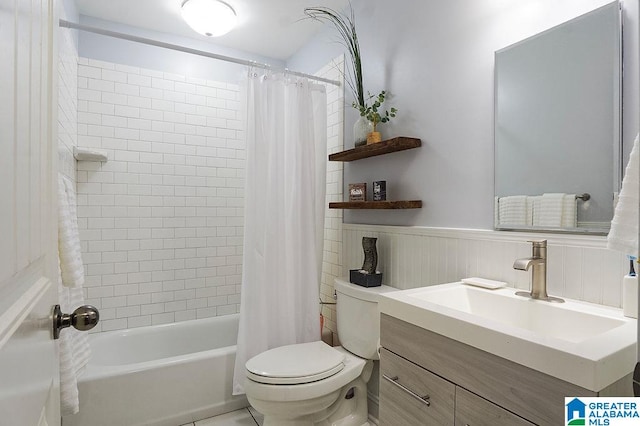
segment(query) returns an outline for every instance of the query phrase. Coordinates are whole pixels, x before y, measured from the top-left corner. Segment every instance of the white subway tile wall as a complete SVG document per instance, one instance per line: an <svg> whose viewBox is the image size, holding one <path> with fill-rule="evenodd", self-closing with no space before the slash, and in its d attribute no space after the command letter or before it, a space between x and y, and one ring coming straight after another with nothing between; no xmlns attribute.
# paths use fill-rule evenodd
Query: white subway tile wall
<svg viewBox="0 0 640 426"><path fill-rule="evenodd" d="M78 62L78 145L107 150L110 160L106 163L78 163L78 187L79 221L87 279L86 299L101 309L102 321L95 331L106 331L234 313L239 309L242 253L244 147L238 86L81 58ZM325 245L321 290L323 300L332 301L334 279L342 271L342 211L328 209L325 224ZM342 150L344 88L328 85L328 153ZM342 163L328 163L327 202L342 200ZM330 79L341 80L345 61L341 55L317 74ZM335 309L329 306L324 309L327 327L335 333Z"/></svg>
<svg viewBox="0 0 640 426"><path fill-rule="evenodd" d="M320 294L321 301L335 303L333 296L334 290L334 279L342 275L342 210L328 208L328 202L342 201L343 187L343 162L328 162L327 167L326 209L325 216L324 247ZM344 86L327 85L327 101L328 105L327 116L328 127L327 132L328 154L343 151L344 90ZM316 75L329 79L341 81L344 74L344 56L341 55L319 71ZM323 305L321 311L324 317L325 327L337 334L335 305Z"/></svg>
<svg viewBox="0 0 640 426"><path fill-rule="evenodd" d="M80 58L77 66L78 146L107 150L109 158L107 163L78 162L78 212L86 277L86 300L100 309L101 321L96 331L130 328L235 313L239 310L242 258L245 144L240 117L240 93L237 85L198 79L116 64Z"/></svg>
<svg viewBox="0 0 640 426"><path fill-rule="evenodd" d="M378 269L384 273L383 284L403 289L454 282L466 277L481 277L506 282L513 287L527 290L530 286L531 272L513 270L514 259L531 256L531 245L528 240L548 239L548 263L547 278L549 294L616 307L622 307L622 278L628 271L628 262L623 254L606 249L606 237L553 234L533 234L510 232L413 227L343 224L343 232L345 256L343 274L347 275L349 269L362 264L363 256L361 241L363 236L377 237Z"/></svg>

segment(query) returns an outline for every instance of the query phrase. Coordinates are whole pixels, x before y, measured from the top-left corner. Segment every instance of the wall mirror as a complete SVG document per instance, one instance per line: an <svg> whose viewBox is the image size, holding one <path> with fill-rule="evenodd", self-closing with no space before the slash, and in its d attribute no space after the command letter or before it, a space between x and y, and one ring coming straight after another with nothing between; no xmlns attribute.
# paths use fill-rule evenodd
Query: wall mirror
<svg viewBox="0 0 640 426"><path fill-rule="evenodd" d="M614 2L496 52L495 57L495 228L501 230L531 230L603 234L608 232L614 210L613 203L621 184L621 16L618 2Z"/></svg>

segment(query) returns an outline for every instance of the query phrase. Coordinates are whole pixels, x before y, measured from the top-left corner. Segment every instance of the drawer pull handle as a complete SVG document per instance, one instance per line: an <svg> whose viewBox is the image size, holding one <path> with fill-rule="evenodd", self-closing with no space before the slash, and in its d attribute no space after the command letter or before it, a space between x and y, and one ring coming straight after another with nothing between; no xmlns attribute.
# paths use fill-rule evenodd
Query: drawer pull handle
<svg viewBox="0 0 640 426"><path fill-rule="evenodd" d="M416 393L397 381L399 380L398 376L390 377L384 374L383 373L383 378L396 386L414 398L427 406L430 406L430 400L429 402L430 397L429 395L421 396Z"/></svg>

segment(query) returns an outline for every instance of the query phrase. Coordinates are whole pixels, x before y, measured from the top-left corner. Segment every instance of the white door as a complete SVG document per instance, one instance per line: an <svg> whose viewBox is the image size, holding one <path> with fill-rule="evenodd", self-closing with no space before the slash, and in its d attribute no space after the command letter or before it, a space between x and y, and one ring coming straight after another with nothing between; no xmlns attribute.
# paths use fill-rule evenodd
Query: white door
<svg viewBox="0 0 640 426"><path fill-rule="evenodd" d="M55 122L53 73L57 72L53 41L56 0L0 0L0 424L13 426L60 425L58 357L52 334L51 310L57 299L57 234L55 161L56 147L53 136Z"/></svg>

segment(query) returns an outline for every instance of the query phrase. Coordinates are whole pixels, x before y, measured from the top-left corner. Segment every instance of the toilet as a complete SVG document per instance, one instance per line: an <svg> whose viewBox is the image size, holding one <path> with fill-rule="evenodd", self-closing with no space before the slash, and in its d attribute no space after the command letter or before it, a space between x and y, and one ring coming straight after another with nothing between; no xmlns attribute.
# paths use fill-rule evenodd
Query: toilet
<svg viewBox="0 0 640 426"><path fill-rule="evenodd" d="M250 359L246 364L245 392L250 404L265 417L263 426L357 426L368 425L367 384L371 376L374 360L379 360L379 319L378 298L381 293L398 290L391 287L385 286L365 288L340 279L335 279L335 287L337 298L337 324L341 347L332 347L321 341L283 346L266 351Z"/></svg>

